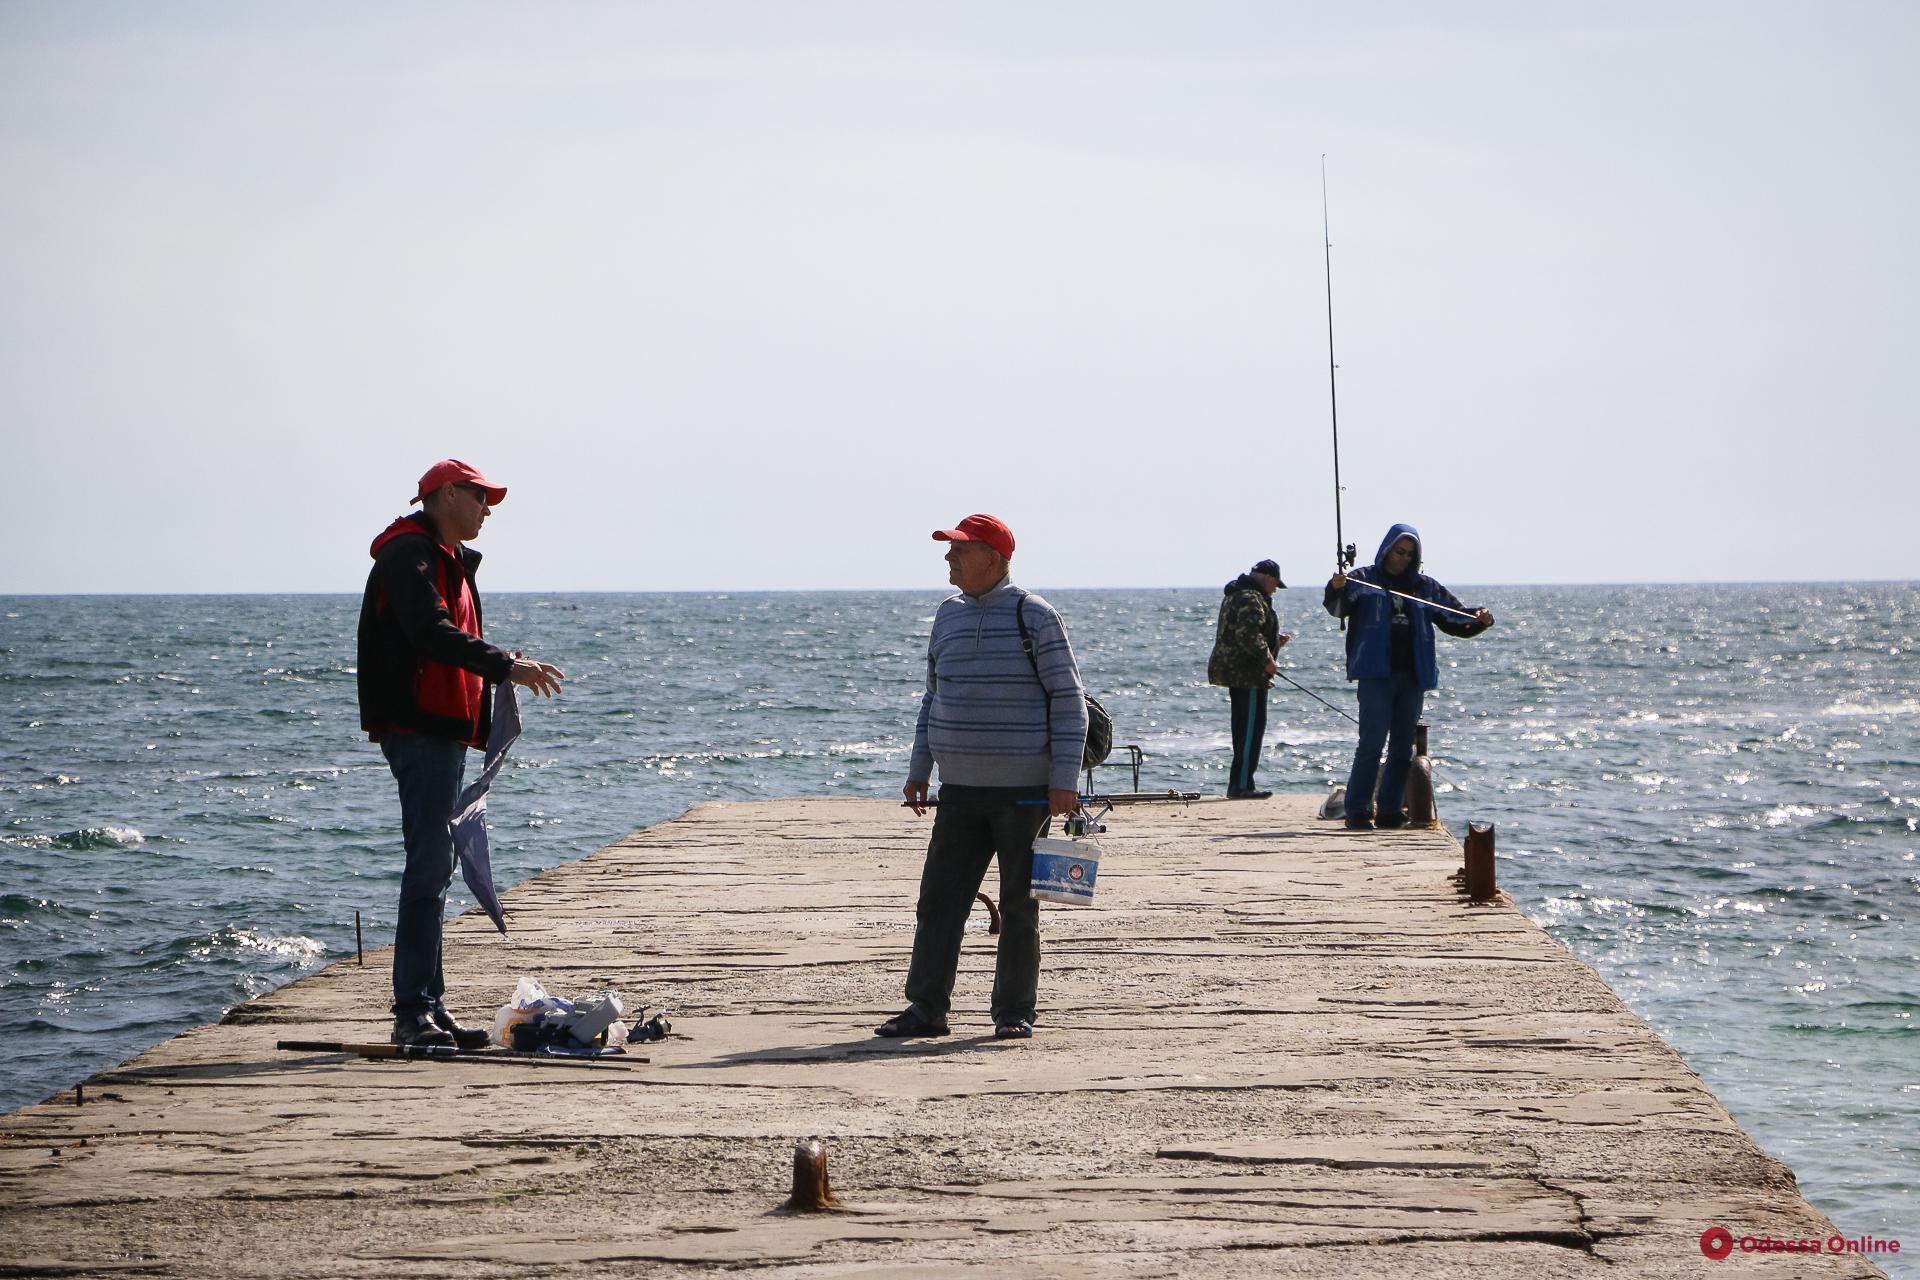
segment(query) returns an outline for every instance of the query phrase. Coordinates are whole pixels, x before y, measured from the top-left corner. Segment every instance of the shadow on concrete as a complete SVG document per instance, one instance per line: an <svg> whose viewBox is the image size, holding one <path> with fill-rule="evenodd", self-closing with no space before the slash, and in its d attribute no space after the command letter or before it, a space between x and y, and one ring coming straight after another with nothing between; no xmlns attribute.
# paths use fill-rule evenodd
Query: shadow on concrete
<svg viewBox="0 0 1920 1280"><path fill-rule="evenodd" d="M675 1064L682 1069L712 1068L745 1064L792 1065L907 1055L919 1057L936 1057L1018 1042L997 1040L988 1033L972 1036L886 1038L870 1035L828 1044L771 1046L721 1055L704 1061Z"/></svg>
<svg viewBox="0 0 1920 1280"><path fill-rule="evenodd" d="M375 1061L350 1053L304 1054L296 1058L286 1057L267 1060L238 1060L195 1063L189 1066L119 1069L103 1072L88 1080L85 1084L152 1083L237 1079L278 1074L301 1073L320 1068L330 1068L359 1061Z"/></svg>

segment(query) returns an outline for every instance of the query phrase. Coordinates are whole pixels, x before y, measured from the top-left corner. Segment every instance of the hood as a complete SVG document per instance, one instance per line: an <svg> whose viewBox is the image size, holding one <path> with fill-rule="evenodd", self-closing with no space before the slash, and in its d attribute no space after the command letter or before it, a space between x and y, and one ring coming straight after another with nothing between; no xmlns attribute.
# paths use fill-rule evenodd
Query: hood
<svg viewBox="0 0 1920 1280"><path fill-rule="evenodd" d="M1244 573L1224 585L1223 595L1231 595L1241 590L1252 589L1261 592L1264 598L1265 592L1251 574Z"/></svg>
<svg viewBox="0 0 1920 1280"><path fill-rule="evenodd" d="M1384 558L1390 548L1403 536L1411 537L1415 544L1414 554L1407 570L1409 575L1420 573L1423 556L1423 547L1417 529L1407 523L1395 523L1389 530L1380 543L1373 562L1374 567L1384 571Z"/></svg>
<svg viewBox="0 0 1920 1280"><path fill-rule="evenodd" d="M377 559L383 549L398 538L414 536L433 539L434 533L427 524L424 513L413 513L396 519L374 539L370 547L370 556Z"/></svg>

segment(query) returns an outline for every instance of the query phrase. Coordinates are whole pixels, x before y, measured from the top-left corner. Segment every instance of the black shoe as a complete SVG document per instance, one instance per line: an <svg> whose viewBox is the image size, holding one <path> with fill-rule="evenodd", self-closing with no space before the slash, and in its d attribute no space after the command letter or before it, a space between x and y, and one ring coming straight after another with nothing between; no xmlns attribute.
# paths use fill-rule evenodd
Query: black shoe
<svg viewBox="0 0 1920 1280"><path fill-rule="evenodd" d="M1352 831L1365 831L1375 829L1375 824L1372 818L1364 815L1347 816L1344 824L1346 829Z"/></svg>
<svg viewBox="0 0 1920 1280"><path fill-rule="evenodd" d="M455 1043L454 1038L435 1024L430 1013L423 1010L417 1012L397 1015L390 1037L391 1043L398 1046L409 1047L454 1049Z"/></svg>
<svg viewBox="0 0 1920 1280"><path fill-rule="evenodd" d="M1273 793L1269 790L1256 790L1229 790L1227 794L1229 799L1263 800L1271 797Z"/></svg>
<svg viewBox="0 0 1920 1280"><path fill-rule="evenodd" d="M879 1025L875 1030L875 1035L885 1038L943 1037L950 1034L950 1028L943 1022L934 1022L924 1018L915 1008L910 1007Z"/></svg>
<svg viewBox="0 0 1920 1280"><path fill-rule="evenodd" d="M1373 823L1377 829L1384 830L1400 829L1408 826L1408 820L1405 814L1390 814L1381 816Z"/></svg>
<svg viewBox="0 0 1920 1280"><path fill-rule="evenodd" d="M490 1042L490 1033L484 1028L461 1026L444 1007L435 1007L429 1011L429 1016L436 1027L450 1036L454 1046L463 1053L486 1049Z"/></svg>

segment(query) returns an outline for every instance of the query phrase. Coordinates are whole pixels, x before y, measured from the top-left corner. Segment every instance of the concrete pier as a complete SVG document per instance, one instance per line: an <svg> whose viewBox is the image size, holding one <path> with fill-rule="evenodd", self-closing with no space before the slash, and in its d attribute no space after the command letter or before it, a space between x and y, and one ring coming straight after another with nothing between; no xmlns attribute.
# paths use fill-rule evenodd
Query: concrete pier
<svg viewBox="0 0 1920 1280"><path fill-rule="evenodd" d="M521 885L508 894L510 941L473 913L449 925L447 968L459 1012L488 1017L527 972L563 995L614 987L632 1003L671 1008L677 1033L628 1071L386 1062L276 1052L276 1039L380 1040L387 1030L387 953L334 965L169 1042L48 1102L0 1118L0 1273L273 1277L691 1274L741 1267L762 1275L1365 1276L1873 1276L1881 1273L1859 1254L1703 1255L1702 1232L1824 1244L1836 1231L1688 1069L1600 980L1504 900L1470 906L1452 881L1462 850L1446 832L1347 833L1314 817L1317 797L1128 808L1111 814L1095 907L1043 909L1042 1017L1032 1041L993 1042L985 1012L993 945L979 911L962 959L950 1039L882 1042L870 1028L899 1007L927 820L885 801L803 800L707 805ZM784 1214L796 1138L824 1138L837 1212Z"/></svg>

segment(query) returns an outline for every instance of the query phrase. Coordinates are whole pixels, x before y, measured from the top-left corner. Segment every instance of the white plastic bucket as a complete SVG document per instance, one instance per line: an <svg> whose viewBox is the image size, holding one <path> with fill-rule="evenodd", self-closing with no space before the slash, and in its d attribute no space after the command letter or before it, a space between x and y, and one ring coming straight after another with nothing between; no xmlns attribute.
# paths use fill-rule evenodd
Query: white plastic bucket
<svg viewBox="0 0 1920 1280"><path fill-rule="evenodd" d="M1101 850L1091 840L1049 838L1036 839L1033 850L1030 896L1037 900L1079 906L1092 906Z"/></svg>

